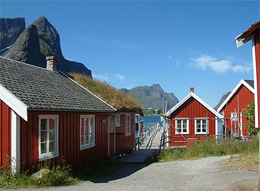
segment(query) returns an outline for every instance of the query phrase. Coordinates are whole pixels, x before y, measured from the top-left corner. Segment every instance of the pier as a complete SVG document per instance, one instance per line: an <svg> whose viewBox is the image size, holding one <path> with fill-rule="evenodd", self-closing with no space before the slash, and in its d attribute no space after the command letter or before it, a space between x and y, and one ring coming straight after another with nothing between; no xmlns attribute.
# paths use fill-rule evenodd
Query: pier
<svg viewBox="0 0 260 191"><path fill-rule="evenodd" d="M159 154L159 153L162 148L161 142L161 138L163 133L163 129L164 128L155 126L155 127L151 128L153 129L149 132L145 132L149 135L146 135L144 139L140 141L140 144L137 143L136 150L135 150L131 153L119 159L120 162L125 163L143 163L147 158L157 154Z"/></svg>

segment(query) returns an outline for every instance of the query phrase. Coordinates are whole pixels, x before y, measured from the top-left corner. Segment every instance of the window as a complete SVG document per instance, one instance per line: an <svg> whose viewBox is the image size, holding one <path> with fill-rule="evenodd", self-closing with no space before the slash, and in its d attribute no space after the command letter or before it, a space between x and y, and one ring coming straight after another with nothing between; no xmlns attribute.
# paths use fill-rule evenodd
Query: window
<svg viewBox="0 0 260 191"><path fill-rule="evenodd" d="M208 132L208 120L206 119L195 119L195 133L198 134L207 134Z"/></svg>
<svg viewBox="0 0 260 191"><path fill-rule="evenodd" d="M125 134L126 136L130 136L131 134L131 116L130 115L126 115L125 126Z"/></svg>
<svg viewBox="0 0 260 191"><path fill-rule="evenodd" d="M116 126L120 126L120 115L116 115L115 119L116 123Z"/></svg>
<svg viewBox="0 0 260 191"><path fill-rule="evenodd" d="M95 116L81 115L80 118L80 149L84 149L88 148L96 146L95 145Z"/></svg>
<svg viewBox="0 0 260 191"><path fill-rule="evenodd" d="M189 120L187 119L176 119L175 122L176 129L175 133L178 134L189 134Z"/></svg>
<svg viewBox="0 0 260 191"><path fill-rule="evenodd" d="M58 156L58 120L60 118L56 115L40 115L39 118L39 160L42 160L55 157Z"/></svg>

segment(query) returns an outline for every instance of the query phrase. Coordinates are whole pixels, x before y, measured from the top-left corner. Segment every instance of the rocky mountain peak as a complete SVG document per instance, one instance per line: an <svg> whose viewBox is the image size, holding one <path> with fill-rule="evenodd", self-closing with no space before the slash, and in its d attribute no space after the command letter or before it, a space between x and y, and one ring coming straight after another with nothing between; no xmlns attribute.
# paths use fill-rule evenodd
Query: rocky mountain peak
<svg viewBox="0 0 260 191"><path fill-rule="evenodd" d="M39 57L44 58L40 51L39 40L37 29L34 25L30 25L23 31L14 44L7 52L2 55L4 56L16 60L24 62L42 67L45 67L46 64L41 62L40 61Z"/></svg>
<svg viewBox="0 0 260 191"><path fill-rule="evenodd" d="M25 28L25 19L23 18L0 18L0 43L0 50L6 48L15 43L16 40L23 31Z"/></svg>
<svg viewBox="0 0 260 191"><path fill-rule="evenodd" d="M16 40L13 46L9 49L4 52L1 52L0 54L9 58L29 63L30 64L39 66L44 67L46 66L46 61L45 56L57 56L58 64L57 68L64 72L69 72L82 73L88 76L92 77L91 71L81 63L72 61L65 59L62 53L60 42L60 37L58 32L54 26L43 16L41 16L36 20L26 29L25 29L23 33L18 35L19 37L14 40ZM4 37L0 42L5 41L7 36L9 35L9 30L3 30L2 23L1 24L0 30L1 34L1 38L3 35ZM8 25L7 23L3 23L3 25ZM12 22L8 24L12 26Z"/></svg>

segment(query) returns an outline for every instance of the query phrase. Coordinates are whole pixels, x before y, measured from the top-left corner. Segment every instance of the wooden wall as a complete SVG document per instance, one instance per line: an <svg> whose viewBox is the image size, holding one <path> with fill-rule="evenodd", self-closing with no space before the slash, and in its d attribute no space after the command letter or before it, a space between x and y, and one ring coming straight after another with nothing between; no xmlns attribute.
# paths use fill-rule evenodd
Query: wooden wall
<svg viewBox="0 0 260 191"><path fill-rule="evenodd" d="M183 135L187 138L195 138L199 140L207 138L207 135L201 134L195 134L195 118L203 118L207 117L211 119L208 120L208 131L209 135L215 135L215 115L196 100L192 97L188 100L175 111L171 114L171 123L175 128L175 118L189 118L189 134L187 134ZM170 146L186 146L188 142L177 142L180 141L186 141L183 137L178 134L176 136L175 131L174 127L170 127L170 134L169 132L170 140ZM174 142L175 140L175 143L171 143Z"/></svg>
<svg viewBox="0 0 260 191"><path fill-rule="evenodd" d="M94 113L87 113L49 112L29 112L28 117L28 123L22 120L21 123L21 155L22 169L24 170L29 169L33 171L36 170L39 164L38 159L38 146L39 122L38 115L59 115L59 134L58 138L59 146L59 156L51 160L55 163L59 163L63 158L70 165L71 165L74 171L76 171L81 168L85 164L91 161L99 161L104 160L108 158L108 133L107 118L107 114ZM80 141L79 137L80 133L80 115L95 115L95 147L90 148L82 150L80 150Z"/></svg>
<svg viewBox="0 0 260 191"><path fill-rule="evenodd" d="M4 102L0 100L0 169L2 166L6 166L6 169L9 169L11 153L11 110Z"/></svg>
<svg viewBox="0 0 260 191"><path fill-rule="evenodd" d="M227 104L223 109L222 111L224 111L224 118L230 118L231 116L231 112L243 112L241 111L247 107L245 106L249 104L253 101L254 97L254 94L247 88L243 85L237 90L237 91L230 99ZM231 121L230 119L226 119L224 124L229 130L230 132L231 130ZM244 136L248 136L248 132L246 129L242 128L242 131ZM242 126L247 123L247 121L245 117L242 117ZM240 123L240 118L239 121Z"/></svg>
<svg viewBox="0 0 260 191"><path fill-rule="evenodd" d="M127 136L125 134L125 122L126 114L121 114L120 117L120 127L116 127L116 154L123 154L132 151L135 145L135 121L134 114L131 114L131 135Z"/></svg>

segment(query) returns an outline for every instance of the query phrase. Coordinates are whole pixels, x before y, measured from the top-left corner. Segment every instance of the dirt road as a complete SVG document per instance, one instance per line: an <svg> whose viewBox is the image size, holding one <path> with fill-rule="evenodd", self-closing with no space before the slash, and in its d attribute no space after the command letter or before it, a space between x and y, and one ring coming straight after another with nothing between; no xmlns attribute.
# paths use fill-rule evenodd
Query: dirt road
<svg viewBox="0 0 260 191"><path fill-rule="evenodd" d="M197 160L160 163L156 163L148 165L138 164L126 164L119 170L116 173L109 177L92 181L87 181L73 186L39 189L40 190L58 190L63 191L70 190L85 190L127 191L161 190L166 191L170 190L183 191L246 191L257 190L258 177L258 173L246 170L238 170L224 171L218 164L229 156L225 156L223 157L211 157Z"/></svg>

